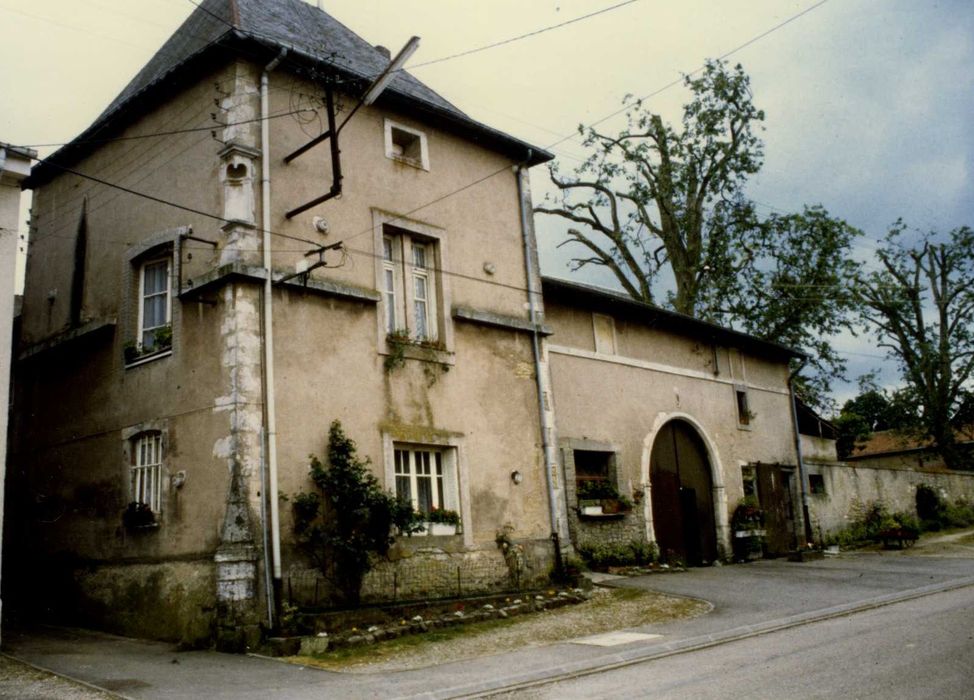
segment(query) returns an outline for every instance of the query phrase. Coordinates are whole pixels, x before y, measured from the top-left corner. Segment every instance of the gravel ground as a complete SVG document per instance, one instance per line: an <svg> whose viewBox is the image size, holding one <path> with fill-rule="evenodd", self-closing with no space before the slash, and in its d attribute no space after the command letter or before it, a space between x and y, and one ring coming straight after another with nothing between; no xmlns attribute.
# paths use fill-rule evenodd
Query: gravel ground
<svg viewBox="0 0 974 700"><path fill-rule="evenodd" d="M482 623L385 642L335 654L324 654L320 658L294 657L287 659L294 663L353 673L371 673L413 669L533 646L537 646L599 633L692 617L709 612L711 607L709 603L646 591L597 589L591 600L581 604L512 619L498 623Z"/></svg>
<svg viewBox="0 0 974 700"><path fill-rule="evenodd" d="M13 698L20 700L109 700L117 698L115 695L101 692L63 678L54 674L42 671L6 656L0 655L0 698Z"/></svg>

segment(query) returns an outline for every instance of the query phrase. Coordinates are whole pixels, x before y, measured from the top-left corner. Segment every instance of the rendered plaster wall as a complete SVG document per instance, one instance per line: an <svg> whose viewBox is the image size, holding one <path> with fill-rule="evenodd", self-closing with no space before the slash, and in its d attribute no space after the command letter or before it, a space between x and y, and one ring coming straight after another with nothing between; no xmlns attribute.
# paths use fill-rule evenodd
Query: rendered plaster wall
<svg viewBox="0 0 974 700"><path fill-rule="evenodd" d="M285 166L282 157L309 141L308 129L289 116L271 121L272 205L271 227L274 231L328 243L345 241L349 259L339 267L314 273L320 277L370 289L377 289L376 265L381 261L382 247L375 230L379 217L400 217L398 225L408 230L429 229L441 235L439 266L447 271L441 281L449 287L452 303L525 318L526 283L514 164L510 159L421 122L373 107L362 107L341 131L340 143L344 179L342 195L287 220L285 212L329 191L332 176L329 143L322 143ZM429 171L387 157L385 153L385 119L416 129L427 135ZM321 88L280 71L270 75L271 113L288 111L294 100L308 100L301 95L321 95ZM311 247L279 238L275 242L274 268L294 271L294 264ZM325 218L331 230L326 237L315 232L311 222L316 215ZM326 259L338 265L341 256L331 252ZM341 95L347 113L351 98ZM485 262L493 265L493 275L484 270Z"/></svg>
<svg viewBox="0 0 974 700"><path fill-rule="evenodd" d="M408 358L403 366L388 370L374 340L376 305L317 297L292 291L276 295L277 363L280 489L289 494L309 489L308 454L325 455L329 422L337 418L358 446L359 456L371 458L377 476L386 489L394 489L388 441L421 445L451 445L457 451L462 534L445 538L414 535L393 553L394 563L381 565L365 584L369 596L381 597L381 582L397 581L384 592L388 596L453 589L459 567L462 587L489 588L490 581L503 581L507 571L495 539L507 527L513 541L540 546L547 563L534 568L547 574L551 561L550 530L540 444L530 339L523 333L456 322L456 351L449 365ZM282 533L290 540L291 517L289 508L282 507ZM285 567L303 567L301 553L295 550L285 559ZM515 485L511 472L520 471L524 482Z"/></svg>
<svg viewBox="0 0 974 700"><path fill-rule="evenodd" d="M974 503L974 474L917 468L874 467L856 466L849 463L822 463L808 462L807 467L809 474L822 474L826 493L810 495L810 511L815 537L820 537L848 526L850 522L860 516L863 507L875 502L882 502L890 512L916 513L915 495L917 486L924 484L937 490L946 502L962 500Z"/></svg>
<svg viewBox="0 0 974 700"><path fill-rule="evenodd" d="M719 543L729 552L729 514L743 494L740 466L753 462L792 465L796 462L786 364L744 353L737 348L717 347L719 374L714 373L712 345L693 338L623 320L616 324L617 353L596 353L591 311L567 306L549 297L546 301L546 321L555 331L548 344L559 440L587 440L617 446L616 458L620 492L630 496L640 491L647 495L639 506L644 523L652 519L649 491L650 457L654 432L671 419L683 419L694 427L706 445L714 472L715 504ZM739 426L736 393L739 388L746 388L752 418L748 427Z"/></svg>
<svg viewBox="0 0 974 700"><path fill-rule="evenodd" d="M227 499L243 497L246 511L255 511L259 491L251 483L231 494L234 470L256 481L260 422L259 292L256 288L231 286L185 301L176 300L177 286L214 268L226 248L258 249L243 227L223 229L220 221L157 203L69 174L61 174L35 191L21 349L32 351L18 365L18 426L11 484L17 490L20 519L9 539L26 562L53 558L65 585L71 585L73 561L101 570L111 561L133 585L147 571L161 583L146 587L144 606L168 606L165 596L181 576L171 562L191 559L212 584L215 553L225 539ZM212 136L208 130L165 137L112 141L71 167L113 183L221 217L223 211L224 140L256 138L255 124ZM210 125L214 104L234 122L256 113L256 88L251 70L237 63L211 73L116 134L128 136ZM135 366L126 366L122 348L137 338L138 256L157 249L174 257L171 280L173 353ZM158 528L134 534L122 528L121 513L131 500L129 438L142 430L158 430L164 435L163 499ZM76 237L84 208L87 222L82 328L99 327L68 342L57 342L68 326ZM161 618L149 616L139 635L174 638L173 625L189 625L193 616L212 621L217 586L198 584L191 596L200 609L177 608L187 619L156 625ZM104 612L103 625L140 610L122 607L135 598L95 584L79 600L89 601L80 612L92 621ZM19 582L20 602L29 608L46 605L26 578ZM178 234L191 231L194 236L219 243L220 249L191 239L179 247ZM33 352L44 340L52 347Z"/></svg>

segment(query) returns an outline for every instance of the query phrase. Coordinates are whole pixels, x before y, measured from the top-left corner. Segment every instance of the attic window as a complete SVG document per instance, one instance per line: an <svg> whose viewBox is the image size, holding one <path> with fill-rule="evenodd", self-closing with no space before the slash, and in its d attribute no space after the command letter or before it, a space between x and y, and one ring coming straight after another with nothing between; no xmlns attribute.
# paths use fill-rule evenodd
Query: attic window
<svg viewBox="0 0 974 700"><path fill-rule="evenodd" d="M428 154L426 136L423 132L386 120L385 125L385 151L388 158L425 170L429 170Z"/></svg>

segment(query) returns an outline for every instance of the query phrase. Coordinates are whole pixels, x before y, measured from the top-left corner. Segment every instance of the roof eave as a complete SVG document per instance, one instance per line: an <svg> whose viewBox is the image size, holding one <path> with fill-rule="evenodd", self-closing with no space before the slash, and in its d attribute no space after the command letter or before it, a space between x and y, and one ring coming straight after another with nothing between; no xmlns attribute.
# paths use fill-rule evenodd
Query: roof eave
<svg viewBox="0 0 974 700"><path fill-rule="evenodd" d="M545 297L551 294L556 298L560 295L569 300L583 299L592 305L611 311L618 311L620 306L628 311L651 316L666 323L668 328L714 340L720 340L761 352L772 357L802 359L807 358L807 354L794 348L759 338L755 336L639 301L621 294L591 286L546 276L542 278Z"/></svg>

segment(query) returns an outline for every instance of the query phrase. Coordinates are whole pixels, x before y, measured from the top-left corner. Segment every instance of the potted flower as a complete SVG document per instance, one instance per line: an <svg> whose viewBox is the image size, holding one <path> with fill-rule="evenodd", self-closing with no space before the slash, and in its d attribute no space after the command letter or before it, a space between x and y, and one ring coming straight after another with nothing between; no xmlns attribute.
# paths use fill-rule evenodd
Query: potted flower
<svg viewBox="0 0 974 700"><path fill-rule="evenodd" d="M742 499L736 507L731 519L731 524L734 535L734 549L737 560L744 561L760 558L763 554L766 531L764 528L765 516L756 499L752 495Z"/></svg>
<svg viewBox="0 0 974 700"><path fill-rule="evenodd" d="M457 534L461 523L461 519L459 513L454 510L439 508L434 508L423 516L427 524L427 530L428 534L436 536L451 536Z"/></svg>

